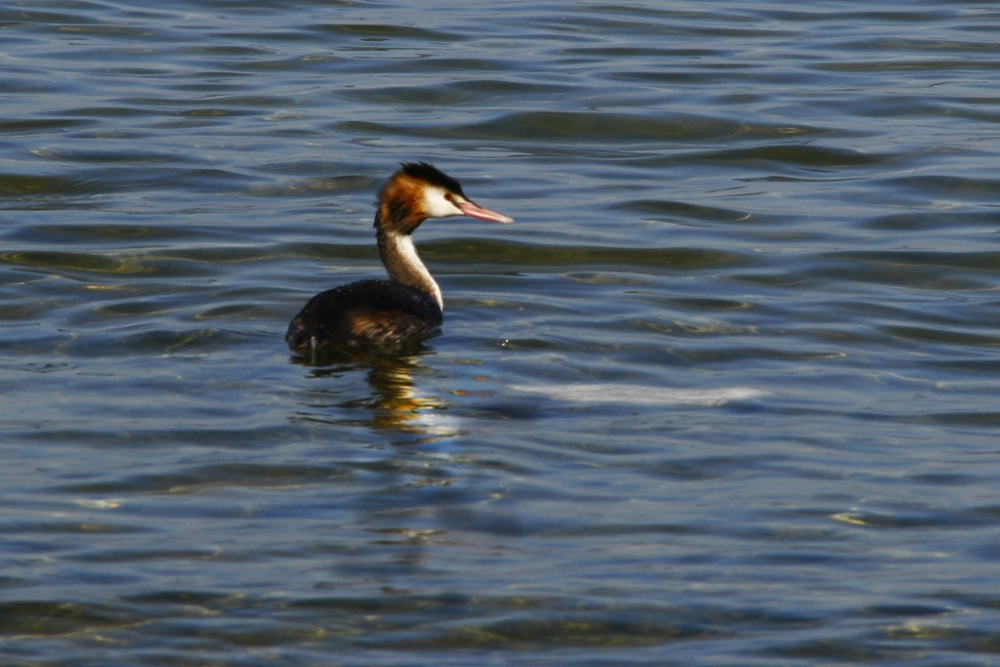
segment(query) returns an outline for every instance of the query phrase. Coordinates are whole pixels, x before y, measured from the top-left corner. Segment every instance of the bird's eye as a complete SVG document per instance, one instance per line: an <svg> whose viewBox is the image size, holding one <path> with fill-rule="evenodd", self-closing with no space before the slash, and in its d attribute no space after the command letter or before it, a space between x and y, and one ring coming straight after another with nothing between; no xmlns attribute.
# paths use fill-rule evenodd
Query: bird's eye
<svg viewBox="0 0 1000 667"><path fill-rule="evenodd" d="M447 201L452 202L454 201L453 196L451 193L445 193L444 197Z"/></svg>

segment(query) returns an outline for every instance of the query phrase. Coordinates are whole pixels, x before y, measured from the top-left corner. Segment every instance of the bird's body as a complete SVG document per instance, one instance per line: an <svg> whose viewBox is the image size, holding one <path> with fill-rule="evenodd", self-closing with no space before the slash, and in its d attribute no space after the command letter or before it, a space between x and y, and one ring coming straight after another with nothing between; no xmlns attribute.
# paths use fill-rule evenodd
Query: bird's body
<svg viewBox="0 0 1000 667"><path fill-rule="evenodd" d="M405 163L387 182L380 192L374 224L381 259L389 275L389 280L364 280L322 292L313 297L291 321L285 339L293 350L312 350L343 345L396 343L432 334L443 323L443 301L440 289L416 253L411 234L425 219L463 215L502 223L513 222L510 218L476 205L465 197L458 182L427 163Z"/></svg>
<svg viewBox="0 0 1000 667"><path fill-rule="evenodd" d="M286 340L292 349L316 349L341 342L348 343L369 342L379 344L429 335L444 322L442 310L435 300L425 292L405 284L384 280L363 280L323 292L312 297L292 321L286 335Z"/></svg>

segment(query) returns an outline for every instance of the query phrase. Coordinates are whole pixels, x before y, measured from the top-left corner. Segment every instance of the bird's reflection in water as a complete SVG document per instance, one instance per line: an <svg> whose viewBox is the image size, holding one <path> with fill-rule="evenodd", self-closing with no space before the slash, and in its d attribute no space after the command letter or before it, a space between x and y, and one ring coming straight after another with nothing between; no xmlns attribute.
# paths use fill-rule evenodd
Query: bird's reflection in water
<svg viewBox="0 0 1000 667"><path fill-rule="evenodd" d="M449 407L447 402L421 390L419 379L433 375L433 369L421 363L421 358L433 356L433 350L421 342L390 350L361 348L342 351L313 352L293 357L293 362L311 368L310 378L328 380L320 386L309 387L308 400L295 415L294 420L351 426L366 426L377 431L417 437L394 444L418 444L460 434L442 413ZM363 395L358 391L357 374L367 373L368 394ZM359 410L369 410L368 418L359 416Z"/></svg>

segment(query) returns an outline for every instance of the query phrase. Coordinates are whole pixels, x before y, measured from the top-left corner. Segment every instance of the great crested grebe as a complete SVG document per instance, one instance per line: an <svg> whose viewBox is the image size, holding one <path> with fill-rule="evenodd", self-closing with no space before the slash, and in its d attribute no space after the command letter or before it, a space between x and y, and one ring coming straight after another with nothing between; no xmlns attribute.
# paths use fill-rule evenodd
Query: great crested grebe
<svg viewBox="0 0 1000 667"><path fill-rule="evenodd" d="M395 343L429 334L442 324L443 299L439 287L417 254L411 235L424 220L462 215L500 223L512 223L513 219L477 205L466 198L458 181L428 163L406 163L390 177L379 193L374 223L380 256L390 280L363 280L325 291L313 297L291 321L285 339L292 350L316 349L340 345Z"/></svg>

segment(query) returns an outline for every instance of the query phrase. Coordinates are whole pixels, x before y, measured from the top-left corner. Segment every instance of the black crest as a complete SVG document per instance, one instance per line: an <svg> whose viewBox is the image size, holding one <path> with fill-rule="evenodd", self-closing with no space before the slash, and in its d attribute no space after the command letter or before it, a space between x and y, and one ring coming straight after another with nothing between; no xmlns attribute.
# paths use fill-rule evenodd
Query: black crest
<svg viewBox="0 0 1000 667"><path fill-rule="evenodd" d="M418 162L414 163L401 163L402 168L402 172L414 178L418 178L424 180L432 185L439 187L451 192L464 196L460 183L454 178L445 174L432 165L424 162Z"/></svg>

